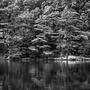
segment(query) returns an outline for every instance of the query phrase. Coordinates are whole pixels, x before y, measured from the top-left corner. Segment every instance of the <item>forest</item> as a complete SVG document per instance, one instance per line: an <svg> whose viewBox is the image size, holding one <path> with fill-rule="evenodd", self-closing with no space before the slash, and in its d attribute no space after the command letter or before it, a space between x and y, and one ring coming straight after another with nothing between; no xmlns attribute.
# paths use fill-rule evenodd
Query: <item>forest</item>
<svg viewBox="0 0 90 90"><path fill-rule="evenodd" d="M90 61L90 0L0 0L0 81L3 77L3 88L1 89L0 90L79 90L77 89L84 90L90 90L90 71L89 69L90 65L89 59ZM73 61L77 62L78 61L80 63L70 64L69 65L69 61L73 62ZM74 58L68 59L69 56L76 57ZM63 61L67 61L64 64ZM0 82L0 88L1 86L1 80ZM3 58L5 60L2 60L2 56ZM58 60L59 62L56 61ZM4 78L3 76L4 73Z"/></svg>

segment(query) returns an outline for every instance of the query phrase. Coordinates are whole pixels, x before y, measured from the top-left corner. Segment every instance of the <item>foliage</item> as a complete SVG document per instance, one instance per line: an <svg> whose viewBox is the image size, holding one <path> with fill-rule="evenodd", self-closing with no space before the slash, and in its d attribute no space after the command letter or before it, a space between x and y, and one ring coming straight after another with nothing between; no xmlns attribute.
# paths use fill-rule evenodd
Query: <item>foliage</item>
<svg viewBox="0 0 90 90"><path fill-rule="evenodd" d="M83 0L73 0L75 1L69 0L32 0L17 0L13 1L9 0L7 0L2 1L0 8L1 7L0 11L3 12L0 16L4 15L8 15L3 19L0 20L3 22L8 22L8 38L6 39L7 43L9 46L9 53L11 54L11 50L13 55L10 55L11 56L12 56L16 53L14 52L18 53L15 55L19 55L18 52L19 50L20 56L21 57L31 57L35 58L36 56L40 58L44 56L49 58L52 57L58 57L62 54L65 55L65 53L76 55L82 55L86 56L86 52L87 54L89 51L89 50L85 52L85 50L89 49L89 34L88 34L84 32L89 31L90 26L89 25L89 9L90 9L88 0L85 0L83 3ZM15 52L12 51L15 50ZM84 33L81 32L83 31ZM36 55L34 56L31 55Z"/></svg>

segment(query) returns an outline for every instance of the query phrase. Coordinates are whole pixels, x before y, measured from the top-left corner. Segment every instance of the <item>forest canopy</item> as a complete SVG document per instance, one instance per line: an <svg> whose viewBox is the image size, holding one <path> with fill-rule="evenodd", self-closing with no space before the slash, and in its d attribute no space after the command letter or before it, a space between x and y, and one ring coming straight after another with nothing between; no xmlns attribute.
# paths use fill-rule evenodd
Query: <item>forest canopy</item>
<svg viewBox="0 0 90 90"><path fill-rule="evenodd" d="M0 18L0 24L9 23L2 29L7 29L6 38L6 43L8 46L8 53L9 57L14 58L12 57L25 58L56 58L61 56L62 55L64 56L68 54L69 55L82 56L89 57L90 55L90 10L90 1L88 0L1 0L0 3L0 13L1 11Z"/></svg>

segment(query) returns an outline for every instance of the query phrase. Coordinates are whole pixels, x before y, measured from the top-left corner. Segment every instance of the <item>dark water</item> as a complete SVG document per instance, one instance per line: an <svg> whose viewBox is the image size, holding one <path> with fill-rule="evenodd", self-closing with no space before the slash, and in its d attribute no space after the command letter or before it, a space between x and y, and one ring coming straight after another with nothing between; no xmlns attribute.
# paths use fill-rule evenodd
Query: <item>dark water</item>
<svg viewBox="0 0 90 90"><path fill-rule="evenodd" d="M31 77L29 72L30 66L30 64L26 63L19 63L13 62L9 64L7 63L0 63L0 90L57 90L55 89L60 90L90 90L90 63L85 63L85 62L80 64L80 63L70 66L69 65L67 66L64 65L64 66L60 64L61 65L60 70L60 72L57 72L55 80L51 82L48 86L48 89L42 88L43 87L38 87L37 85L32 82ZM38 78L39 76L41 74L38 74ZM63 67L62 69L61 71L61 67Z"/></svg>

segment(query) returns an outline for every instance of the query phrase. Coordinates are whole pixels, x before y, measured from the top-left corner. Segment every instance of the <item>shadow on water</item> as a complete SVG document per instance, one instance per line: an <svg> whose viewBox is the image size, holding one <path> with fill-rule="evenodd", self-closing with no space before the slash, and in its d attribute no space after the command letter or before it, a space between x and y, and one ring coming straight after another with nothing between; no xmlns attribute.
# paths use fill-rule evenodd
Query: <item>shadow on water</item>
<svg viewBox="0 0 90 90"><path fill-rule="evenodd" d="M51 82L48 83L48 89L40 87L34 83L31 79L32 76L30 74L30 70L33 66L32 63L28 63L14 62L6 63L8 62L0 62L0 88L3 88L1 89L0 90L57 90L55 89L62 90L79 90L77 89L84 90L90 90L90 62L78 63L74 65L70 66L68 64L68 70L67 67L66 68L65 64L55 64L57 65L61 65L56 69L55 68L57 67L53 65L52 66L53 68L51 69L55 69L57 72L55 75L55 79L51 78L51 73L50 72L47 73L50 73L50 74L45 74L47 79L48 78L49 78L49 82L51 79ZM38 71L39 72L35 71L36 75L35 77L37 77L39 79L43 77L42 75L43 69L40 68L40 65ZM51 68L49 64L49 69ZM42 63L42 67L44 66ZM45 71L44 73L46 73ZM53 77L53 74L52 75Z"/></svg>

